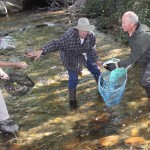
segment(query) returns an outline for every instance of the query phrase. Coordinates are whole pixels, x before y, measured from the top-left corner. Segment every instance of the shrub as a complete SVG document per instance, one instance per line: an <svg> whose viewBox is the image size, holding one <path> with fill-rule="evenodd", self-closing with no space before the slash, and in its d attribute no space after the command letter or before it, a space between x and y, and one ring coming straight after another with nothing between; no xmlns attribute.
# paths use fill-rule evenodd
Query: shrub
<svg viewBox="0 0 150 150"><path fill-rule="evenodd" d="M90 14L92 16L97 18L97 25L98 29L105 31L110 32L116 36L117 36L116 39L120 39L121 41L126 42L124 37L125 37L120 29L121 23L121 18L124 12L129 11L133 11L139 16L140 22L150 26L150 0L106 0L87 0L85 6L82 11L85 13Z"/></svg>

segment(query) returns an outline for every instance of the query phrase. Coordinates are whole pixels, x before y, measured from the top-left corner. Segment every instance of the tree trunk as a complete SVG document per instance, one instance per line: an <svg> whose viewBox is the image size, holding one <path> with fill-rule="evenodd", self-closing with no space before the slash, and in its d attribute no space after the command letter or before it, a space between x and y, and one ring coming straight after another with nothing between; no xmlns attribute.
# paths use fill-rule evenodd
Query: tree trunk
<svg viewBox="0 0 150 150"><path fill-rule="evenodd" d="M1 4L1 7L3 4L3 11L5 7L6 10L9 10L7 11L5 11L7 15L8 12L9 11L10 12L17 12L21 10L23 10L23 5L22 0L0 0ZM0 10L0 11L2 15L1 9L2 11L2 7Z"/></svg>
<svg viewBox="0 0 150 150"><path fill-rule="evenodd" d="M76 0L74 4L69 7L70 10L73 10L78 9L85 4L86 0Z"/></svg>

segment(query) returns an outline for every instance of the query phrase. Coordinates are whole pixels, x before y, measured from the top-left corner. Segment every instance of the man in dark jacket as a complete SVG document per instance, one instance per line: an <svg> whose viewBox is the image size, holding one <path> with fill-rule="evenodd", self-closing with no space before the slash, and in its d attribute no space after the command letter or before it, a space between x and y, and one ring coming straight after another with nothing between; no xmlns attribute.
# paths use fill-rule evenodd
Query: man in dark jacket
<svg viewBox="0 0 150 150"><path fill-rule="evenodd" d="M50 43L46 45L40 50L28 53L26 57L38 59L41 55L45 55L46 53L53 52L59 50L60 50L60 54L61 60L65 68L67 69L69 77L69 81L68 85L69 93L70 105L73 109L77 107L76 94L76 89L78 82L78 75L79 73L82 69L82 65L86 67L93 75L96 81L98 81L98 77L100 76L100 71L97 66L97 65L101 66L101 64L98 57L97 58L96 49L96 40L95 35L92 31L95 29L95 25L90 25L89 20L83 17L78 19L78 25L73 28L70 29L63 34L59 39L51 41Z"/></svg>
<svg viewBox="0 0 150 150"><path fill-rule="evenodd" d="M129 11L125 13L124 14L122 18L122 27L123 31L128 33L128 38L129 44L131 48L131 53L129 57L125 59L120 61L116 64L112 63L108 64L107 65L105 68L111 71L115 69L117 67L127 67L135 63L140 63L142 66L143 70L140 81L141 86L145 89L147 94L148 98L150 98L150 29L145 25L139 23L139 21L138 17L134 12L130 11Z"/></svg>

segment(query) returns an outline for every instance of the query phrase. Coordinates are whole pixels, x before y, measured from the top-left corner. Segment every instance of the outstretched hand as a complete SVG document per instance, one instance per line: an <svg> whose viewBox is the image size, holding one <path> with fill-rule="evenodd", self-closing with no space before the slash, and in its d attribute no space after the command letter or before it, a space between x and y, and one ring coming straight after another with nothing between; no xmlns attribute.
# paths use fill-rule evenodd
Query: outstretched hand
<svg viewBox="0 0 150 150"><path fill-rule="evenodd" d="M26 57L30 58L34 58L34 60L35 60L39 59L43 51L41 50L37 51L35 51L27 53L26 56Z"/></svg>
<svg viewBox="0 0 150 150"><path fill-rule="evenodd" d="M14 66L18 68L25 68L23 69L27 68L28 64L25 62L14 62Z"/></svg>
<svg viewBox="0 0 150 150"><path fill-rule="evenodd" d="M7 73L5 73L1 68L0 70L0 78L3 79L8 80L9 79L9 75L8 77Z"/></svg>
<svg viewBox="0 0 150 150"><path fill-rule="evenodd" d="M102 67L103 65L104 64L100 61L96 61L97 66Z"/></svg>

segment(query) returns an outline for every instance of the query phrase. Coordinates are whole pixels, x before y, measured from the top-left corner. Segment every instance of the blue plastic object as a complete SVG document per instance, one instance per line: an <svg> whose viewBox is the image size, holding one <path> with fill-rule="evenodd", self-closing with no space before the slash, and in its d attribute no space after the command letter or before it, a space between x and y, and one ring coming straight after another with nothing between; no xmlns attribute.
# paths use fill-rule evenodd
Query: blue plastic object
<svg viewBox="0 0 150 150"><path fill-rule="evenodd" d="M110 72L111 71L106 71L101 73L100 78L99 76L98 87L99 93L100 93L107 106L110 107L116 105L120 103L124 93L127 80L127 69L125 68L116 68L116 69Z"/></svg>

